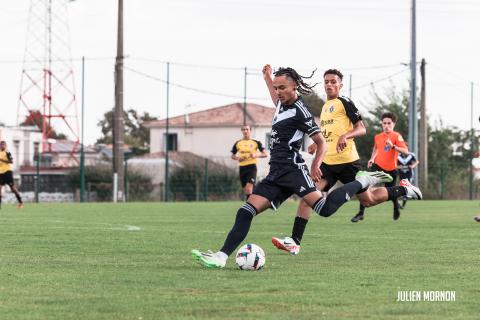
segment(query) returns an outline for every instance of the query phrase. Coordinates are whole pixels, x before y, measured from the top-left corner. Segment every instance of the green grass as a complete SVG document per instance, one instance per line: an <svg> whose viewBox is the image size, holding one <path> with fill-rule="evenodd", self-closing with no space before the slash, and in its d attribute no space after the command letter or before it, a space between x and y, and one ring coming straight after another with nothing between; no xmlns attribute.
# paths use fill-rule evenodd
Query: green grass
<svg viewBox="0 0 480 320"><path fill-rule="evenodd" d="M313 217L307 228L300 255L295 257L279 251L270 244L271 236L289 235L296 206L294 202L286 203L277 214L266 212L255 219L247 241L260 245L266 252L266 266L261 272L237 271L231 258L224 270L205 269L193 262L189 251L194 248L218 250L231 226L240 202L155 204L137 203L124 205L102 204L28 205L20 212L12 206L3 206L0 212L0 319L307 319L478 319L480 298L480 223L473 222L473 216L480 213L479 202L457 201L411 201L397 223L392 220L390 203L369 209L363 222L353 224L348 220L356 211L357 202L350 202L329 219ZM397 290L456 290L456 302L396 302ZM141 230L127 230L135 226Z"/></svg>

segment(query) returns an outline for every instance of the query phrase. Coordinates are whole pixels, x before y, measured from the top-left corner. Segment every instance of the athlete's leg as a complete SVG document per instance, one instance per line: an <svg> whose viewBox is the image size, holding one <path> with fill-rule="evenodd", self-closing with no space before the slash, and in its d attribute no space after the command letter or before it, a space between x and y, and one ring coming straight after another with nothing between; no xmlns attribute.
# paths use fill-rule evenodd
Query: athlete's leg
<svg viewBox="0 0 480 320"><path fill-rule="evenodd" d="M16 185L13 184L9 185L11 190L15 195L19 205L19 207L23 207L23 203L22 199L18 190L15 186Z"/></svg>
<svg viewBox="0 0 480 320"><path fill-rule="evenodd" d="M251 183L246 183L246 184L243 188L244 193L246 197L246 200L248 200L253 191L253 186L255 186Z"/></svg>
<svg viewBox="0 0 480 320"><path fill-rule="evenodd" d="M304 199L302 198L299 203L296 216L294 221L294 225L293 225L291 238L294 240L297 245L299 245L303 237L304 232L309 219L310 219L312 210L310 206L306 203ZM316 183L317 190L324 190L328 186L328 182L323 179Z"/></svg>

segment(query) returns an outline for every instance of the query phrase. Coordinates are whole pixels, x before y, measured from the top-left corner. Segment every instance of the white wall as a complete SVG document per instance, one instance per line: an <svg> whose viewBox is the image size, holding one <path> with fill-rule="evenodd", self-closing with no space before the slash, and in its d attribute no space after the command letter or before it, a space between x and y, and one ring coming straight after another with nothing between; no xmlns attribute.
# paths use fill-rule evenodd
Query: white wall
<svg viewBox="0 0 480 320"><path fill-rule="evenodd" d="M232 167L236 167L237 163L230 159L231 154L230 151L234 143L238 140L242 138L240 127L207 127L203 128L170 128L168 132L177 134L178 151L188 151L200 156L205 157ZM151 153L164 151L164 138L165 128L152 128L150 131L150 147ZM271 126L266 127L254 127L251 134L252 138L260 141L268 151L266 143L266 134L270 132ZM258 173L259 177L265 176L268 171L268 159L259 159L258 168Z"/></svg>
<svg viewBox="0 0 480 320"><path fill-rule="evenodd" d="M34 144L35 142L39 143L41 149L42 133L34 130L16 127L0 127L0 140L5 140L7 144L7 148L11 153L14 159L13 168L14 172L22 165L28 164L33 165L34 151Z"/></svg>

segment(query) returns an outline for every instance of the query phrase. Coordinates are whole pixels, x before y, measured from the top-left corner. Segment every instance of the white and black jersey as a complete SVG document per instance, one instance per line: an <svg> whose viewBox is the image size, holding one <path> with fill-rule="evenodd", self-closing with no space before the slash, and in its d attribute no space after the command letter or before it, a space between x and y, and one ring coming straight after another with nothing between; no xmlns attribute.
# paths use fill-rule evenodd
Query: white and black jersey
<svg viewBox="0 0 480 320"><path fill-rule="evenodd" d="M278 100L276 113L273 119L270 141L270 163L275 163L302 164L305 162L299 152L302 145L305 133L310 136L320 132L320 130L303 99L300 96L292 105L284 105Z"/></svg>
<svg viewBox="0 0 480 320"><path fill-rule="evenodd" d="M397 162L399 169L400 172L406 173L412 170L410 169L412 168L407 167L413 165L417 160L415 154L410 152L408 155L401 154L401 153L398 155Z"/></svg>

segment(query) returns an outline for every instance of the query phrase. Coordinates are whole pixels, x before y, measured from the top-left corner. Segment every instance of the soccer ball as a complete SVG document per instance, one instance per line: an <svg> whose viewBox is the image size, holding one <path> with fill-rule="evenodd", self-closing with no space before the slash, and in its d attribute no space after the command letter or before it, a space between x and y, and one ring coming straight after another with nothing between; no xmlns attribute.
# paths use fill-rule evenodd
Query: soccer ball
<svg viewBox="0 0 480 320"><path fill-rule="evenodd" d="M241 270L253 270L251 271L260 270L264 265L266 260L265 258L265 254L262 248L254 244L246 244L240 248L237 252L236 257L236 263Z"/></svg>

